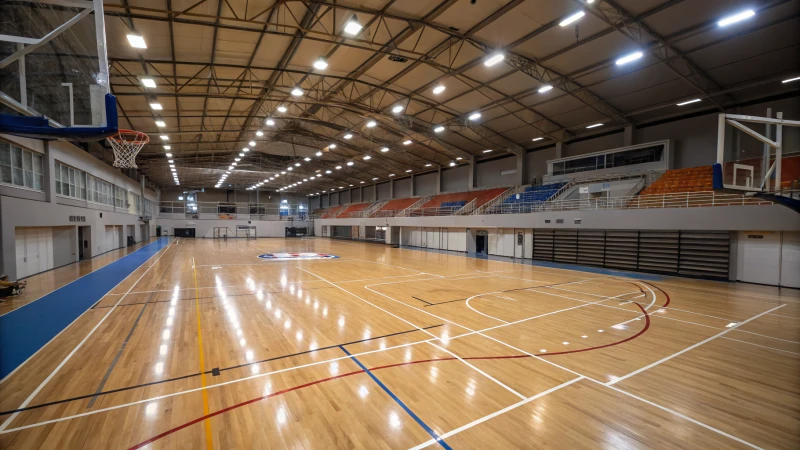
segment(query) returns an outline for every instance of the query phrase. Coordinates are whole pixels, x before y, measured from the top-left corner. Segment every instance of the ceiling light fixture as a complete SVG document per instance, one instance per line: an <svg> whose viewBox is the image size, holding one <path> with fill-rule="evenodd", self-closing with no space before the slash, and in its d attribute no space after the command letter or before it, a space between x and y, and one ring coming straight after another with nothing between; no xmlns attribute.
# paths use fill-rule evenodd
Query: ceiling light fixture
<svg viewBox="0 0 800 450"><path fill-rule="evenodd" d="M166 125L164 121L162 120L156 120L155 123L158 127L165 127Z"/></svg>
<svg viewBox="0 0 800 450"><path fill-rule="evenodd" d="M313 65L314 68L320 70L324 70L328 67L328 63L322 58L320 58L314 62Z"/></svg>
<svg viewBox="0 0 800 450"><path fill-rule="evenodd" d="M321 157L323 154L323 152L321 151L317 151L315 155L319 157Z"/></svg>
<svg viewBox="0 0 800 450"><path fill-rule="evenodd" d="M497 53L485 60L484 64L486 67L490 67L504 60L505 56L503 53Z"/></svg>
<svg viewBox="0 0 800 450"><path fill-rule="evenodd" d="M260 130L259 129L256 133L256 136L261 137L265 134Z"/></svg>
<svg viewBox="0 0 800 450"><path fill-rule="evenodd" d="M584 11L580 11L570 16L569 16L559 23L560 27L565 27L580 19L585 16L585 12Z"/></svg>
<svg viewBox="0 0 800 450"><path fill-rule="evenodd" d="M303 91L303 90L298 87L296 87L291 91L291 95L298 97L298 96L302 96L304 92Z"/></svg>
<svg viewBox="0 0 800 450"><path fill-rule="evenodd" d="M677 106L684 106L690 104L696 103L701 101L701 99L697 98L695 99L694 99L682 102L677 104Z"/></svg>
<svg viewBox="0 0 800 450"><path fill-rule="evenodd" d="M482 113L476 112L472 114L468 117L470 119L468 120L474 121L480 118Z"/></svg>
<svg viewBox="0 0 800 450"><path fill-rule="evenodd" d="M334 167L338 170L342 169L342 166L339 165L339 166Z"/></svg>
<svg viewBox="0 0 800 450"><path fill-rule="evenodd" d="M373 120L371 120L365 125L369 128L372 128L376 126L377 124L377 122Z"/></svg>
<svg viewBox="0 0 800 450"><path fill-rule="evenodd" d="M482 153L490 153L494 150L490 149L485 149L487 150L483 150Z"/></svg>
<svg viewBox="0 0 800 450"><path fill-rule="evenodd" d="M354 162L352 161L350 161L345 164L348 166L353 166L354 164Z"/></svg>
<svg viewBox="0 0 800 450"><path fill-rule="evenodd" d="M350 20L346 24L344 30L345 33L355 37L363 27L358 21L357 16L354 14Z"/></svg>
<svg viewBox="0 0 800 450"><path fill-rule="evenodd" d="M274 120L270 119L267 119L265 123L266 123L267 126L273 126L275 124Z"/></svg>
<svg viewBox="0 0 800 450"><path fill-rule="evenodd" d="M255 141L250 141L248 144L249 146L254 147L256 145Z"/></svg>
<svg viewBox="0 0 800 450"><path fill-rule="evenodd" d="M796 78L792 78L785 80L783 80L782 83L784 84L800 80L800 77L794 77Z"/></svg>
<svg viewBox="0 0 800 450"><path fill-rule="evenodd" d="M536 137L538 138L533 138L532 141L535 142L545 139L542 137Z"/></svg>
<svg viewBox="0 0 800 450"><path fill-rule="evenodd" d="M590 125L585 128L590 129L602 126L604 125L602 123L598 123L596 124Z"/></svg>
<svg viewBox="0 0 800 450"><path fill-rule="evenodd" d="M390 149L387 147L382 147L380 151L384 153L389 151Z"/></svg>
<svg viewBox="0 0 800 450"><path fill-rule="evenodd" d="M397 105L392 108L392 112L397 114L398 113L402 112L404 108L402 105Z"/></svg>
<svg viewBox="0 0 800 450"><path fill-rule="evenodd" d="M329 146L330 149L334 149L338 146L334 143L331 143Z"/></svg>
<svg viewBox="0 0 800 450"><path fill-rule="evenodd" d="M147 88L155 88L156 84L154 79L150 77L142 77L141 80L142 85Z"/></svg>
<svg viewBox="0 0 800 450"><path fill-rule="evenodd" d="M413 143L412 140L407 140L402 143L405 145L411 145Z"/></svg>
<svg viewBox="0 0 800 450"><path fill-rule="evenodd" d="M409 173L413 172L413 170L411 169L409 169L404 172Z"/></svg>
<svg viewBox="0 0 800 450"><path fill-rule="evenodd" d="M287 112L287 108L284 106L280 106L276 109L280 112L283 113Z"/></svg>
<svg viewBox="0 0 800 450"><path fill-rule="evenodd" d="M365 160L370 160L371 158L371 156L370 155L366 155L362 158Z"/></svg>
<svg viewBox="0 0 800 450"><path fill-rule="evenodd" d="M427 163L426 165L425 163L425 167L431 167L432 165L431 163Z"/></svg>
<svg viewBox="0 0 800 450"><path fill-rule="evenodd" d="M308 162L311 161L311 158L307 157L303 159L305 160L304 161Z"/></svg>
<svg viewBox="0 0 800 450"><path fill-rule="evenodd" d="M348 140L352 138L353 136L352 134L348 133L343 136L343 139Z"/></svg>
<svg viewBox="0 0 800 450"><path fill-rule="evenodd" d="M171 158L172 156L172 154L170 153L166 153L166 157Z"/></svg>
<svg viewBox="0 0 800 450"><path fill-rule="evenodd" d="M627 55L620 58L616 61L616 65L620 66L631 62L639 59L643 57L643 53L639 51L635 52Z"/></svg>
<svg viewBox="0 0 800 450"><path fill-rule="evenodd" d="M165 141L168 141L169 139L170 138L166 135L160 135L160 138Z"/></svg>
<svg viewBox="0 0 800 450"><path fill-rule="evenodd" d="M551 85L545 85L541 87L540 87L538 91L540 93L545 93L553 89L553 86Z"/></svg>
<svg viewBox="0 0 800 450"><path fill-rule="evenodd" d="M452 166L456 166L456 162L455 161L451 161L449 164L452 168Z"/></svg>
<svg viewBox="0 0 800 450"><path fill-rule="evenodd" d="M746 10L736 14L726 17L718 21L718 27L724 27L748 19L756 15L754 10Z"/></svg>
<svg viewBox="0 0 800 450"><path fill-rule="evenodd" d="M165 145L162 147L166 150L170 150L171 148L171 146L169 145Z"/></svg>
<svg viewBox="0 0 800 450"><path fill-rule="evenodd" d="M154 103L150 103L150 107L154 110L163 110L163 108L161 104L157 102L152 102Z"/></svg>
<svg viewBox="0 0 800 450"><path fill-rule="evenodd" d="M135 48L145 49L148 47L147 46L144 39L141 35L133 34L128 34L127 37L128 40L130 45Z"/></svg>
<svg viewBox="0 0 800 450"><path fill-rule="evenodd" d="M434 87L432 92L434 93L432 94L437 94L437 95L441 93L446 89L445 86L441 85L437 85L439 86Z"/></svg>
<svg viewBox="0 0 800 450"><path fill-rule="evenodd" d="M445 130L445 127L441 125L438 125L438 126L434 128L434 132L439 133Z"/></svg>

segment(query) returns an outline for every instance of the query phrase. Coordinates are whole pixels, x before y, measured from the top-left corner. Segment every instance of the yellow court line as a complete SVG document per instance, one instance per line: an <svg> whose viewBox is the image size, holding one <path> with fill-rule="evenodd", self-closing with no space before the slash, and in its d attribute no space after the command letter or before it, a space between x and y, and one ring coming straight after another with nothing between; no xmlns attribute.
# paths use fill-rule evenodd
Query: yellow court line
<svg viewBox="0 0 800 450"><path fill-rule="evenodd" d="M201 327L199 301L199 294L197 282L195 261L193 257L192 262L193 274L196 297L195 301L196 307L197 329L198 336L199 356L201 379L202 387L205 388L207 385L204 364L204 354ZM213 450L213 443L210 418L206 418L204 422L206 441L206 448L209 450ZM204 414L207 416L210 412L207 390L203 389L202 391Z"/></svg>

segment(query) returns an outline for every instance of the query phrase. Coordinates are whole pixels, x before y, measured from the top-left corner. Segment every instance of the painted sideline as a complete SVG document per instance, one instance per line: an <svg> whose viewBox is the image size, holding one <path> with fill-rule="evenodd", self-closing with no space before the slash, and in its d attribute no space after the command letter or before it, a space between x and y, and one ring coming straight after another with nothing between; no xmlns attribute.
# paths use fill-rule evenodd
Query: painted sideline
<svg viewBox="0 0 800 450"><path fill-rule="evenodd" d="M133 272L158 252L168 245L169 238L162 237L121 258L58 289L37 300L0 317L0 380L4 380L12 372L40 349Z"/></svg>

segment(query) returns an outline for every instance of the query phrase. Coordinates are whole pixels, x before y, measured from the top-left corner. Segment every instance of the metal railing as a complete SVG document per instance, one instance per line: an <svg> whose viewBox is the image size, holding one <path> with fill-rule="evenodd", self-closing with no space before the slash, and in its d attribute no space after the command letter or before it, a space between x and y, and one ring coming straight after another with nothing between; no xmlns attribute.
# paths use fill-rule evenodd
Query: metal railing
<svg viewBox="0 0 800 450"><path fill-rule="evenodd" d="M434 207L418 208L407 212L404 216L407 217L435 216L446 216L455 215L459 211L464 208L463 206L445 207Z"/></svg>
<svg viewBox="0 0 800 450"><path fill-rule="evenodd" d="M604 198L523 203L513 203L497 205L484 214L514 214L549 211L558 211L604 209L635 209L700 207L721 206L756 205L768 205L774 203L766 200L754 197L736 194L718 193L710 191L705 192L663 194Z"/></svg>
<svg viewBox="0 0 800 450"><path fill-rule="evenodd" d="M158 203L158 218L185 219L210 220L253 220L266 221L289 220L306 220L309 216L305 205L293 205L277 206L273 204L235 203L201 202L167 201Z"/></svg>

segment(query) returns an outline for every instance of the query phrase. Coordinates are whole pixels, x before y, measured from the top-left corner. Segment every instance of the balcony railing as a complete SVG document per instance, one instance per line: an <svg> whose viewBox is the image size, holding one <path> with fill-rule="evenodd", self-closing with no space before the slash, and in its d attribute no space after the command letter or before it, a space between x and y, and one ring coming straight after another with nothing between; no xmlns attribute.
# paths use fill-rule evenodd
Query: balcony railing
<svg viewBox="0 0 800 450"><path fill-rule="evenodd" d="M272 204L238 203L192 202L177 201L179 202L160 202L158 208L158 218L210 220L260 220L264 221L289 220L306 220L309 216L305 205L293 205L283 204L279 206Z"/></svg>

